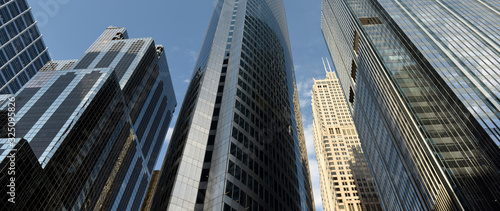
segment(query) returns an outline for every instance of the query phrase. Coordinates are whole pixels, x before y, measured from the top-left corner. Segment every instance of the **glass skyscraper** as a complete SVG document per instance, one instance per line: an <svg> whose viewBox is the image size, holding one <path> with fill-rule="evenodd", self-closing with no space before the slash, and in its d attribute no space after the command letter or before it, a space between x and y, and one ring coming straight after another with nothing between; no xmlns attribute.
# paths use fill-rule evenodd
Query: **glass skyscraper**
<svg viewBox="0 0 500 211"><path fill-rule="evenodd" d="M496 1L418 0L323 0L322 17L322 30L345 94L348 98L359 135L384 208L388 210L500 210L500 205L500 85L500 67L500 4Z"/></svg>
<svg viewBox="0 0 500 211"><path fill-rule="evenodd" d="M158 170L154 170L150 182L146 191L144 199L140 210L143 211L147 211L151 209L152 199L153 199L153 195L157 186L156 184L157 184L160 173L160 171Z"/></svg>
<svg viewBox="0 0 500 211"><path fill-rule="evenodd" d="M283 2L278 0L218 0L203 44L165 157L151 210L221 210L225 211L240 210L291 210L314 210L302 128L298 128L300 124L299 108L290 46Z"/></svg>
<svg viewBox="0 0 500 211"><path fill-rule="evenodd" d="M129 39L125 28L109 27L104 32L85 53L80 60L50 61L21 89L15 94L0 96L5 100L0 106L1 122L0 149L0 183L7 184L15 178L15 204L8 202L9 195L2 194L1 209L14 210L139 210L153 172L153 168L164 140L176 105L176 101L165 54L161 45L155 45L152 38ZM10 176L12 154L15 156L15 176ZM15 108L15 120L9 119L12 109ZM15 125L15 135L11 134L12 120ZM9 187L2 185L4 192L9 192Z"/></svg>
<svg viewBox="0 0 500 211"><path fill-rule="evenodd" d="M39 31L31 13L31 9L25 0L0 0L0 94L13 94L32 78L50 59L49 55L42 39L42 36Z"/></svg>

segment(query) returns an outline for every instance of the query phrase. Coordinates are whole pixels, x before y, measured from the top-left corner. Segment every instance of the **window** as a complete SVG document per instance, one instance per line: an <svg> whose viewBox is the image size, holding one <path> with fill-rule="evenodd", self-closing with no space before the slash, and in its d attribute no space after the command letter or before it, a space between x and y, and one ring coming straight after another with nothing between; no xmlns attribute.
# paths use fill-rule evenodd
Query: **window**
<svg viewBox="0 0 500 211"><path fill-rule="evenodd" d="M352 87L350 87L349 100L350 103L354 103L354 93Z"/></svg>
<svg viewBox="0 0 500 211"><path fill-rule="evenodd" d="M355 60L352 60L351 69L351 78L352 78L354 82L356 82L357 68L357 66L355 62L353 61Z"/></svg>
<svg viewBox="0 0 500 211"><path fill-rule="evenodd" d="M358 54L359 44L359 35L357 31L354 31L354 35L353 48L356 53L357 54Z"/></svg>
<svg viewBox="0 0 500 211"><path fill-rule="evenodd" d="M367 17L363 18L359 18L360 21L362 25L369 25L382 24L381 20L377 17Z"/></svg>

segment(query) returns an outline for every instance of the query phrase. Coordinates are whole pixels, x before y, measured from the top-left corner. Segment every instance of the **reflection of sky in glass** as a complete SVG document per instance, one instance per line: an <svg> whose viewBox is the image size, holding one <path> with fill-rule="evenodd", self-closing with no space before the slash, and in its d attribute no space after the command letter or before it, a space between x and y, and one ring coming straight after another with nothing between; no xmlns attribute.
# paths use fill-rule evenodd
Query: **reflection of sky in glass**
<svg viewBox="0 0 500 211"><path fill-rule="evenodd" d="M40 25L40 31L52 57L57 60L79 58L83 52L89 47L103 30L110 25L126 27L130 33L130 37L153 37L156 44L164 44L178 103L168 135L171 133L187 88L202 42L206 32L208 23L213 11L215 0L209 1L204 0L184 1L154 1L147 4L129 0L123 1L119 4L113 1L101 1L97 0L81 1L71 0L64 4L59 4L56 11L54 6L47 9L42 3L52 1L44 1L28 0L28 4L32 7L32 11L37 21L45 23ZM320 17L321 1L284 1L287 17L288 27L302 112L312 177L315 190L314 194L317 210L322 210L319 183L312 139L312 117L310 103L310 93L312 82L312 77L320 78L325 76L320 58L328 55L320 29ZM164 143L155 169L159 169L168 145ZM90 10L92 15L88 15Z"/></svg>
<svg viewBox="0 0 500 211"><path fill-rule="evenodd" d="M496 173L498 156L498 126L493 123L499 120L498 74L495 66L498 62L499 49L494 36L489 37L493 26L481 25L479 18L469 14L459 15L466 6L485 9L485 18L489 15L499 18L498 12L485 7L483 2L469 1L414 1L384 0L376 1L354 0L325 0L323 5L328 5L330 10L322 13L328 20L321 25L328 30L324 37L329 45L345 91L350 87L356 90L350 93L354 99L354 114L362 142L376 179L379 184L378 188L387 209L397 209L404 207L411 209L422 209L429 205L441 207L454 198L465 208L490 209L495 206L496 188L485 184L493 184L499 179ZM383 24L359 21L364 25L357 25L358 17L379 19ZM363 33L358 54L354 46L358 46L356 31ZM357 66L357 79L352 73L350 61ZM358 16L351 19L349 8ZM461 107L460 99L466 107ZM443 186L449 191L442 191Z"/></svg>
<svg viewBox="0 0 500 211"><path fill-rule="evenodd" d="M480 124L485 128L492 139L500 146L499 122L500 114L500 88L499 84L500 76L498 69L500 62L500 50L498 29L500 29L500 14L498 10L483 2L477 1L433 1L427 0L415 2L409 1L386 0L381 3L398 24L440 74L472 113L477 118L481 119Z"/></svg>
<svg viewBox="0 0 500 211"><path fill-rule="evenodd" d="M0 93L14 93L18 90L50 59L49 55L43 42L42 37L33 18L28 5L26 4L26 0L14 0L7 3L2 3L0 10L0 88L3 88Z"/></svg>

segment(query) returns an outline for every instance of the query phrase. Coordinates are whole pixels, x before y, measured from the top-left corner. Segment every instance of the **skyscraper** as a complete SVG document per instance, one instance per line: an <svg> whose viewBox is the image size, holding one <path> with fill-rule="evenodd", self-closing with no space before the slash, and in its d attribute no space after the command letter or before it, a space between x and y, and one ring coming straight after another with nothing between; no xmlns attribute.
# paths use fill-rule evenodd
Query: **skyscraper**
<svg viewBox="0 0 500 211"><path fill-rule="evenodd" d="M15 204L8 201L3 193L1 206L18 210L138 210L141 204L176 104L173 88L163 47L155 44L152 38L128 39L126 28L109 27L104 32L85 53L80 60L52 61L48 63L21 89L16 94L0 96L5 100L0 107L2 117L12 117L10 108L15 108L15 120L2 118L0 181L4 184L8 184L11 178L15 178ZM15 156L15 177L8 173L11 169L11 155ZM15 124L15 135L9 133L12 126L11 121Z"/></svg>
<svg viewBox="0 0 500 211"><path fill-rule="evenodd" d="M155 170L152 175L147 191L146 191L144 199L140 210L142 211L146 211L151 209L151 205L153 197L153 195L157 186L156 184L157 184L160 171L159 170Z"/></svg>
<svg viewBox="0 0 500 211"><path fill-rule="evenodd" d="M27 4L26 0L0 0L0 94L13 94L18 90L31 78L35 75L38 70L42 68L44 64L50 60L50 58L39 31L31 13L31 9Z"/></svg>
<svg viewBox="0 0 500 211"><path fill-rule="evenodd" d="M152 205L152 210L314 210L306 160L303 139L299 138L300 132L297 128L299 117L296 110L299 105L296 96L296 87L283 1L269 0L219 0L216 4L176 125L169 145Z"/></svg>
<svg viewBox="0 0 500 211"><path fill-rule="evenodd" d="M353 120L348 109L347 100L342 92L339 81L334 72L328 71L326 74L326 79L318 80L314 80L314 84L312 89L313 133L314 142L320 175L320 183L324 211L345 210L382 210L371 174L368 167L358 136Z"/></svg>
<svg viewBox="0 0 500 211"><path fill-rule="evenodd" d="M500 51L498 31L500 27L499 4L493 1L459 1L453 0L437 1L395 0L379 1L357 0L324 0L322 11L322 30L345 94L349 97L350 106L362 145L375 180L381 201L385 210L500 210L500 204L500 105L499 78Z"/></svg>

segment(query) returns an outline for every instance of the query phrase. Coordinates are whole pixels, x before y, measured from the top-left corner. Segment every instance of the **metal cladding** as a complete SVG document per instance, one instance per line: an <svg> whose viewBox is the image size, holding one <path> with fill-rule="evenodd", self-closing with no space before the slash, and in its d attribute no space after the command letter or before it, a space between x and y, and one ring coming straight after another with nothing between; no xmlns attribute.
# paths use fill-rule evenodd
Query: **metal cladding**
<svg viewBox="0 0 500 211"><path fill-rule="evenodd" d="M14 99L16 104L16 127L15 148L22 150L18 157L16 178L25 182L19 182L17 192L21 196L17 200L31 203L3 204L8 201L2 198L1 206L18 210L139 210L152 174L153 168L166 135L175 108L176 102L165 54L157 50L160 46L156 46L151 38L129 39L124 28L109 27L79 60L53 61L48 63L22 88L15 94L2 96L5 101L0 105L1 115L8 115L10 99ZM6 122L0 120L3 124L0 136L0 160L3 160L0 166L3 176L9 169L9 155L16 152L11 145ZM8 177L2 177L1 182L7 182Z"/></svg>
<svg viewBox="0 0 500 211"><path fill-rule="evenodd" d="M322 30L336 68L344 93L348 98L360 139L376 184L383 207L388 210L500 210L500 109L499 75L500 53L497 31L500 27L498 3L487 1L427 0L421 1L382 0L378 1L364 0L324 0L322 12Z"/></svg>
<svg viewBox="0 0 500 211"><path fill-rule="evenodd" d="M283 2L274 0L219 0L216 4L215 9L188 88L169 146L153 201L152 210L159 210L314 210L307 161L303 136L299 115L295 112L300 110L296 93L295 79Z"/></svg>
<svg viewBox="0 0 500 211"><path fill-rule="evenodd" d="M38 30L37 23L34 19L30 8L25 0L0 0L0 94L14 94L36 74L50 59L47 49L42 39L42 36Z"/></svg>

